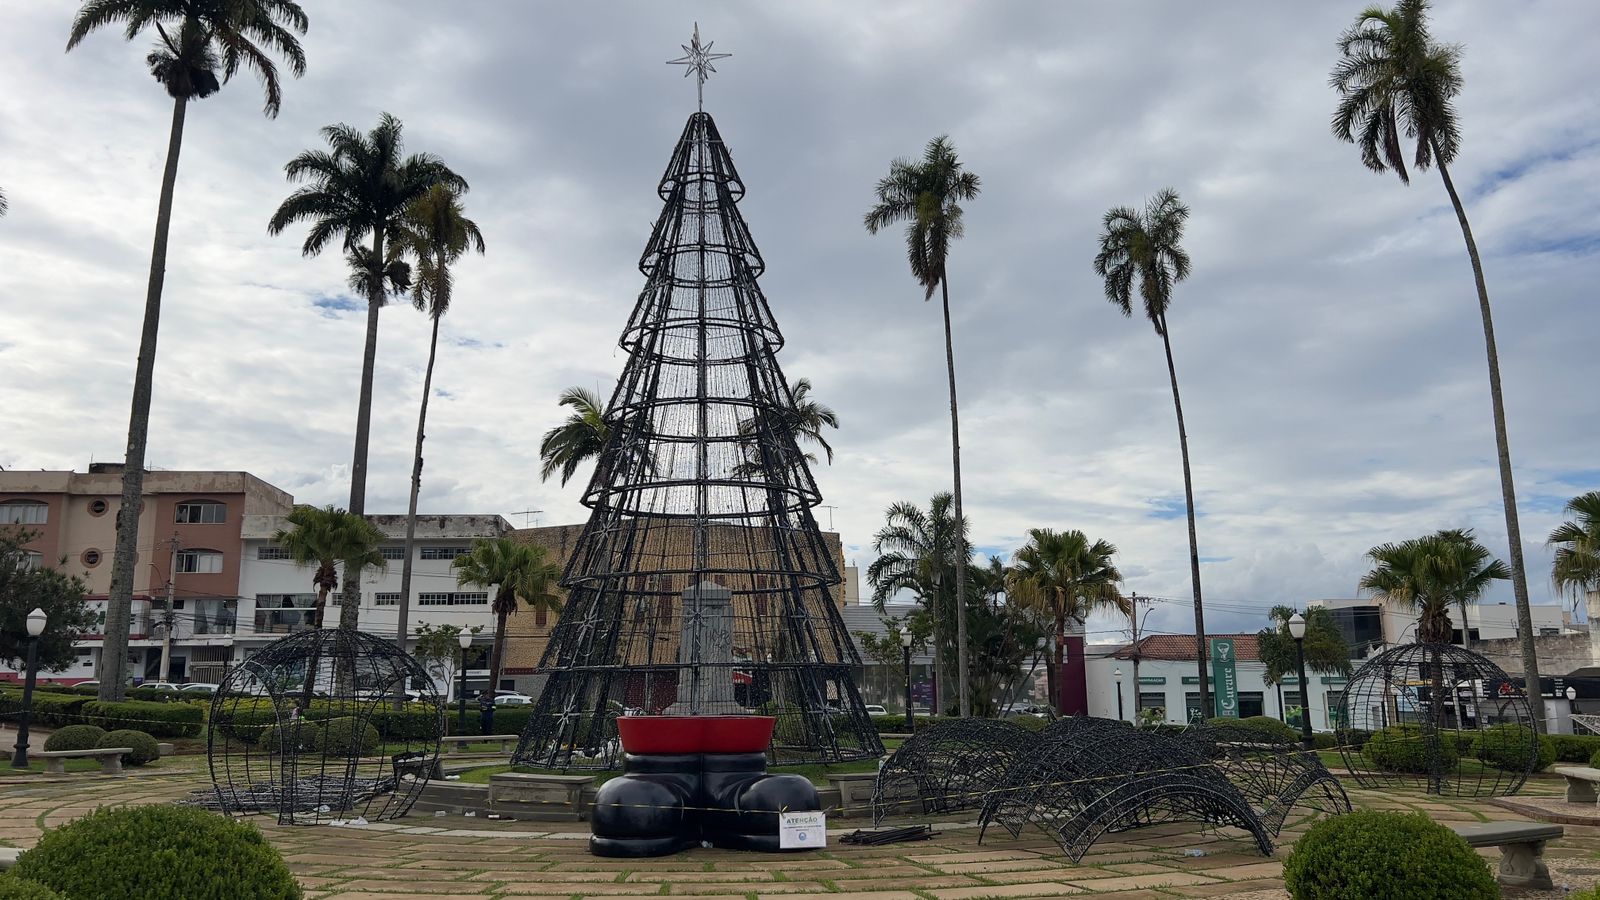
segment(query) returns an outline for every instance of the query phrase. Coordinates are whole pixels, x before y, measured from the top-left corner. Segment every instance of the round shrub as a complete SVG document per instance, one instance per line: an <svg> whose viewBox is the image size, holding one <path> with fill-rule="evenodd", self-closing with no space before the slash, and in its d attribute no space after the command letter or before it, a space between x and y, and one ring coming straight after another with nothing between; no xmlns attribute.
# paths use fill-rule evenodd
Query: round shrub
<svg viewBox="0 0 1600 900"><path fill-rule="evenodd" d="M63 895L40 883L13 877L0 877L0 900L67 900Z"/></svg>
<svg viewBox="0 0 1600 900"><path fill-rule="evenodd" d="M1459 757L1458 745L1447 735L1437 735L1416 725L1397 725L1381 729L1373 733L1362 748L1362 753L1372 766L1385 771L1418 774L1430 774L1430 756L1436 758L1440 773L1455 771Z"/></svg>
<svg viewBox="0 0 1600 900"><path fill-rule="evenodd" d="M257 744L271 754L276 754L282 751L284 738L286 734L290 737L288 750L291 754L312 750L315 737L315 726L308 720L302 719L280 724L269 725L260 729Z"/></svg>
<svg viewBox="0 0 1600 900"><path fill-rule="evenodd" d="M44 742L43 749L50 752L59 751L94 750L107 732L96 725L71 725L56 730Z"/></svg>
<svg viewBox="0 0 1600 900"><path fill-rule="evenodd" d="M343 756L368 754L376 750L382 741L377 729L372 725L352 717L340 717L319 724L313 737L313 748L328 755Z"/></svg>
<svg viewBox="0 0 1600 900"><path fill-rule="evenodd" d="M122 747L131 748L132 752L122 754L123 765L140 766L159 759L159 749L154 738L144 732L132 730L118 730L106 733L96 745L96 749L117 748Z"/></svg>
<svg viewBox="0 0 1600 900"><path fill-rule="evenodd" d="M1484 728L1474 736L1469 751L1471 756L1494 768L1515 772L1527 771L1531 761L1532 771L1541 771L1555 762L1556 748L1550 743L1542 741L1534 730L1524 725L1509 723Z"/></svg>
<svg viewBox="0 0 1600 900"><path fill-rule="evenodd" d="M1294 900L1495 900L1501 895L1488 863L1451 830L1421 815L1364 810L1317 821L1295 844L1283 867L1285 886Z"/></svg>
<svg viewBox="0 0 1600 900"><path fill-rule="evenodd" d="M102 809L43 834L35 848L22 854L10 875L44 884L69 897L102 900L300 900L302 892L277 852L253 826L192 807L151 805Z"/></svg>
<svg viewBox="0 0 1600 900"><path fill-rule="evenodd" d="M1277 719L1265 716L1254 716L1242 718L1219 717L1208 720L1208 724L1219 726L1230 726L1246 729L1260 733L1265 738L1275 742L1288 742L1295 743L1301 741L1301 735L1298 729L1292 727Z"/></svg>
<svg viewBox="0 0 1600 900"><path fill-rule="evenodd" d="M1600 750L1596 750L1589 760L1588 765L1594 768L1600 768Z"/></svg>

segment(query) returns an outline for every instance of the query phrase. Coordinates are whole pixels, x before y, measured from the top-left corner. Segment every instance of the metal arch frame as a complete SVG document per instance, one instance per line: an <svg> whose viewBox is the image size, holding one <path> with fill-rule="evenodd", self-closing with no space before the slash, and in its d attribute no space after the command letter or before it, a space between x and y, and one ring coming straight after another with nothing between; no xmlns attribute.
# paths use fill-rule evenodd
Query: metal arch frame
<svg viewBox="0 0 1600 900"><path fill-rule="evenodd" d="M1222 723L1196 723L1178 736L1195 746L1211 760L1258 811L1259 818L1273 836L1278 836L1292 808L1300 804L1330 816L1351 812L1352 806L1342 784L1329 772L1315 752L1303 749L1294 739L1274 739L1254 729Z"/></svg>
<svg viewBox="0 0 1600 900"><path fill-rule="evenodd" d="M746 189L712 117L698 111L689 117L656 189L664 204L638 262L646 281L619 339L628 358L603 414L611 430L581 500L592 512L571 553L561 581L569 596L536 670L545 680L513 759L518 764L559 769L614 769L622 761L615 720L620 714L698 712L705 684L722 693L713 705L716 715L741 709L778 718L769 754L775 763L832 762L881 756L884 748L850 674L861 662L831 595L841 576L811 512L823 499L787 419L795 406L794 394L775 359L784 339L757 280L766 266L736 206ZM728 593L727 636L707 641L690 626L700 607L688 597L707 582Z"/></svg>
<svg viewBox="0 0 1600 900"><path fill-rule="evenodd" d="M1409 788L1432 794L1476 798L1514 795L1533 773L1539 750L1537 726L1524 690L1516 688L1506 671L1483 655L1448 643L1418 642L1393 647L1369 659L1348 680L1339 711L1336 738L1345 767L1362 787L1373 789ZM1417 771L1384 766L1367 744L1379 732L1388 741L1413 741L1420 749ZM1504 768L1491 762L1519 759L1524 765Z"/></svg>
<svg viewBox="0 0 1600 900"><path fill-rule="evenodd" d="M940 724L915 733L884 762L875 781L872 802L875 825L905 803L918 803L923 814L940 814L983 807L991 791L997 787L1018 756L1037 749L1041 735L1004 720L968 718Z"/></svg>
<svg viewBox="0 0 1600 900"><path fill-rule="evenodd" d="M382 822L406 815L436 771L444 728L444 702L432 687L432 679L418 662L385 638L347 629L322 629L296 633L266 645L227 674L212 699L207 736L207 761L213 787L194 796L194 803L232 815L276 813L279 825L312 825L350 817ZM324 748L316 730L332 719L351 719L354 733L364 733L374 715L414 683L428 685L419 700L405 704L424 726L384 738L383 753L363 756L355 747L333 753ZM278 739L277 746L263 746L258 739L271 728Z"/></svg>

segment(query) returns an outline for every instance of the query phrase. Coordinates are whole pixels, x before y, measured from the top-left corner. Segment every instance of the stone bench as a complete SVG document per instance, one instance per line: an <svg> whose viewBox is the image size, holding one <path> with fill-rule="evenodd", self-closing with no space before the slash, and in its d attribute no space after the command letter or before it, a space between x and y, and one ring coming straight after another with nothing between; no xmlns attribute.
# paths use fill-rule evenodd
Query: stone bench
<svg viewBox="0 0 1600 900"><path fill-rule="evenodd" d="M1570 803L1580 803L1595 804L1600 803L1600 794L1597 794L1595 785L1600 782L1600 769L1583 766L1555 766L1551 771L1566 778L1566 801Z"/></svg>
<svg viewBox="0 0 1600 900"><path fill-rule="evenodd" d="M39 751L29 755L44 760L46 774L65 775L65 760L75 758L97 758L100 762L103 774L113 775L122 774L121 759L123 755L133 753L133 748L105 748L101 749L54 751Z"/></svg>
<svg viewBox="0 0 1600 900"><path fill-rule="evenodd" d="M1475 848L1494 846L1502 851L1497 879L1503 885L1541 890L1553 890L1553 883L1543 856L1546 842L1561 837L1564 832L1563 826L1536 822L1490 822L1483 823L1452 825L1452 830L1466 840L1469 845Z"/></svg>
<svg viewBox="0 0 1600 900"><path fill-rule="evenodd" d="M480 743L499 743L499 754L503 755L508 752L507 745L520 741L521 734L497 734L495 735L467 735L448 737L441 742L446 745L448 755L466 754L466 745Z"/></svg>
<svg viewBox="0 0 1600 900"><path fill-rule="evenodd" d="M0 848L0 872L7 870L14 866L23 851L19 848Z"/></svg>

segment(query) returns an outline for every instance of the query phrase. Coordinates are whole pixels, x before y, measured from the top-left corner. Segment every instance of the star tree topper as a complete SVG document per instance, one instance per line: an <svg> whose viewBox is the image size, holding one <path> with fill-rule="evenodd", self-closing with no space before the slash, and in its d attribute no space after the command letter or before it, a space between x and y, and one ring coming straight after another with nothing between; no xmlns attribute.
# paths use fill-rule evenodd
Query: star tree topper
<svg viewBox="0 0 1600 900"><path fill-rule="evenodd" d="M666 62L668 64L685 66L684 76L688 77L691 72L697 75L697 106L703 112L703 86L709 73L716 73L713 61L730 57L731 53L711 53L714 42L708 42L702 47L696 21L691 43L687 45L680 45L686 56Z"/></svg>

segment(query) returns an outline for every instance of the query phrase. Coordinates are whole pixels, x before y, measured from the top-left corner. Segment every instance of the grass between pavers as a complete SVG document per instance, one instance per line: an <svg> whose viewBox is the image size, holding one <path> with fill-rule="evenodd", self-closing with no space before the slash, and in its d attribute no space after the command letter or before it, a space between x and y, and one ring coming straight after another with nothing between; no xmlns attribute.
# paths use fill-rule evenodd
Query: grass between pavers
<svg viewBox="0 0 1600 900"><path fill-rule="evenodd" d="M45 760L30 757L29 766L25 769L14 768L8 765L0 769L0 778L9 775L21 776L43 774L45 769ZM101 763L95 759L67 759L63 761L67 773L101 772ZM162 761L157 759L140 767L124 766L124 771L139 769L149 769L160 768Z"/></svg>
<svg viewBox="0 0 1600 900"><path fill-rule="evenodd" d="M820 786L826 786L828 774L864 773L877 772L879 765L877 759L871 759L828 765L820 764L770 767L768 771L774 774L801 774ZM460 782L476 784L488 784L492 775L510 772L526 774L544 774L555 775L586 774L581 771L567 771L501 764L477 767L460 773ZM621 774L619 771L594 772L597 786Z"/></svg>

